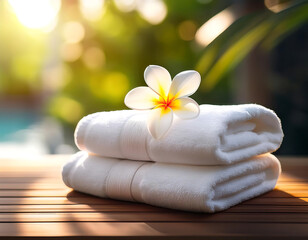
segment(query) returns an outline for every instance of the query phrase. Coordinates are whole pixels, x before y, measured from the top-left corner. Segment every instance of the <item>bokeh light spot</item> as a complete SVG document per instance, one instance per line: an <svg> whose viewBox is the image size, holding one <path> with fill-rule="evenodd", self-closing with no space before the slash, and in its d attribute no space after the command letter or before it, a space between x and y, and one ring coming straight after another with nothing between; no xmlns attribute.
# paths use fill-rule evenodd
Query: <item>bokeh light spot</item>
<svg viewBox="0 0 308 240"><path fill-rule="evenodd" d="M80 5L79 3L80 10L84 18L90 21L96 21L100 19L103 13L104 9L104 0L80 0Z"/></svg>
<svg viewBox="0 0 308 240"><path fill-rule="evenodd" d="M123 73L117 72L112 72L107 75L102 81L101 90L102 88L103 93L107 96L110 101L114 102L118 102L123 101L124 95L128 92L129 88L129 79Z"/></svg>
<svg viewBox="0 0 308 240"><path fill-rule="evenodd" d="M68 43L77 43L81 41L84 38L85 34L85 30L82 24L78 22L74 21L70 21L70 22L65 23L63 27L63 34L64 40Z"/></svg>
<svg viewBox="0 0 308 240"><path fill-rule="evenodd" d="M125 12L129 12L135 10L135 9L137 5L137 1L135 0L114 0L114 2L116 6L120 11Z"/></svg>
<svg viewBox="0 0 308 240"><path fill-rule="evenodd" d="M60 65L60 64L55 66L49 67L44 69L42 73L42 77L43 85L45 90L50 92L54 92L58 91L64 87L68 82L70 77L69 78L69 73L65 67L64 65Z"/></svg>
<svg viewBox="0 0 308 240"><path fill-rule="evenodd" d="M96 47L91 47L87 49L86 49L82 57L82 59L85 65L90 69L98 69L102 67L105 62L105 56L103 52L100 48Z"/></svg>
<svg viewBox="0 0 308 240"><path fill-rule="evenodd" d="M83 49L82 48L81 44L77 43L72 44L68 43L64 43L61 48L61 56L63 60L69 62L73 62L77 60L81 57Z"/></svg>
<svg viewBox="0 0 308 240"><path fill-rule="evenodd" d="M56 116L66 121L67 122L74 124L78 121L80 120L84 113L84 109L80 103L68 97L63 96L54 99L51 104L51 112Z"/></svg>
<svg viewBox="0 0 308 240"><path fill-rule="evenodd" d="M279 0L264 0L264 3L267 8L271 11L277 13L287 8L291 5L293 1L291 0L283 0L285 1Z"/></svg>
<svg viewBox="0 0 308 240"><path fill-rule="evenodd" d="M189 20L181 22L178 28L178 31L180 38L186 41L190 41L194 39L196 31L197 28L195 23L192 21Z"/></svg>
<svg viewBox="0 0 308 240"><path fill-rule="evenodd" d="M203 24L198 30L195 37L196 38L196 42L202 46L206 46L209 44L224 31L234 22L236 18L235 17L231 10L232 9L227 8L216 15Z"/></svg>
<svg viewBox="0 0 308 240"><path fill-rule="evenodd" d="M142 1L138 1L137 8L137 9L141 16L143 18L150 23L154 25L156 25L160 23L164 20L167 15L167 7L165 3L161 0L144 0Z"/></svg>

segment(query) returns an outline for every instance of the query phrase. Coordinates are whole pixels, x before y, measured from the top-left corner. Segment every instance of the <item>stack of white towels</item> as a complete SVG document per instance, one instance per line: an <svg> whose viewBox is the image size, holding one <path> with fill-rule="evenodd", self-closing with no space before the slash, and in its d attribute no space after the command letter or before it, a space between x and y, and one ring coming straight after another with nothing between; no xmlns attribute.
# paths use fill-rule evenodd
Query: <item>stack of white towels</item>
<svg viewBox="0 0 308 240"><path fill-rule="evenodd" d="M75 142L80 150L63 168L63 180L66 185L78 191L105 198L110 198L129 201L135 201L163 207L188 211L203 212L212 212L224 210L243 201L257 196L273 189L281 171L280 163L271 153L278 149L282 141L283 135L280 121L274 112L262 106L254 104L227 106L200 105L200 114L197 118L190 120L175 119L173 125L162 139L155 139L149 134L146 124L148 111L127 110L95 113L87 116L80 121L75 132Z"/></svg>

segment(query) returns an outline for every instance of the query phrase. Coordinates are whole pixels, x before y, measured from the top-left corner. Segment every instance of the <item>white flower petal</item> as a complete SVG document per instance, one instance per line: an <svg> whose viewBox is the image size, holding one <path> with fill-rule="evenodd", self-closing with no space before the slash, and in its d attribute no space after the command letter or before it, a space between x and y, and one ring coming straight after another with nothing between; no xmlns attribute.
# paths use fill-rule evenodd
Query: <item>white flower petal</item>
<svg viewBox="0 0 308 240"><path fill-rule="evenodd" d="M169 91L171 83L171 77L168 71L164 68L160 66L154 65L150 65L145 69L144 76L147 85L164 98L166 97Z"/></svg>
<svg viewBox="0 0 308 240"><path fill-rule="evenodd" d="M184 71L176 75L173 80L170 89L169 93L170 97L178 98L182 97L186 97L191 95L196 92L199 86L201 81L201 77L199 73L197 71L191 70L187 70L189 71Z"/></svg>
<svg viewBox="0 0 308 240"><path fill-rule="evenodd" d="M148 129L152 136L157 139L161 138L162 136L166 134L172 123L173 119L173 111L169 108L159 107L154 109L152 109L148 119Z"/></svg>
<svg viewBox="0 0 308 240"><path fill-rule="evenodd" d="M199 106L193 99L187 97L185 98L181 98L174 100L172 105L173 105L172 109L173 111L179 118L184 119L190 119L195 118L199 115L200 111Z"/></svg>
<svg viewBox="0 0 308 240"><path fill-rule="evenodd" d="M156 106L155 102L159 99L159 95L152 90L151 88L147 87L138 87L133 89L129 92L127 94L125 97L124 102L126 106L132 109L136 109L140 110L151 109L155 107Z"/></svg>

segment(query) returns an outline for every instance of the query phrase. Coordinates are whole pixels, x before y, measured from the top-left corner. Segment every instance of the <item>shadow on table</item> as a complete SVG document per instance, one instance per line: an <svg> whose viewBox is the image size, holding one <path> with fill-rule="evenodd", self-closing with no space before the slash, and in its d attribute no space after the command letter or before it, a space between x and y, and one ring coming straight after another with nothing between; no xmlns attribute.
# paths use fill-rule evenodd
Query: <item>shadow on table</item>
<svg viewBox="0 0 308 240"><path fill-rule="evenodd" d="M146 205L146 204L104 199L73 191L67 195L67 199L77 204L85 204L90 207L95 212L101 215L95 221L102 222L107 222L111 224L115 222L138 222L143 224L138 226L137 232L148 231L149 228L162 235L191 236L217 236L217 234L223 236L229 236L233 235L240 236L264 236L262 237L274 236L283 234L290 237L290 233L301 236L302 232L287 225L287 228L281 229L282 225L294 222L301 223L307 223L308 203L299 197L295 197L284 191L278 190L274 190L270 192L237 205L225 211L212 214L206 213L194 213L179 211ZM82 218L75 221L84 221ZM296 234L291 232L296 230Z"/></svg>

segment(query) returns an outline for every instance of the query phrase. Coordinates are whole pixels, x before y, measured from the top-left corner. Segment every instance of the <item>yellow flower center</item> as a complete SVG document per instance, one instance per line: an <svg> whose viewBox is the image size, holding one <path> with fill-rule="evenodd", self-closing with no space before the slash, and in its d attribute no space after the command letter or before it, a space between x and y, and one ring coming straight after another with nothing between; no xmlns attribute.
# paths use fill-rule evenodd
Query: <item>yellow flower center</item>
<svg viewBox="0 0 308 240"><path fill-rule="evenodd" d="M159 97L159 99L155 101L156 108L162 108L166 109L169 108L173 109L177 108L179 104L177 104L174 97L170 98L169 99L169 95L168 94L167 99L163 98L164 97Z"/></svg>

